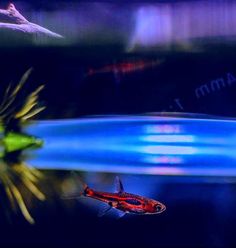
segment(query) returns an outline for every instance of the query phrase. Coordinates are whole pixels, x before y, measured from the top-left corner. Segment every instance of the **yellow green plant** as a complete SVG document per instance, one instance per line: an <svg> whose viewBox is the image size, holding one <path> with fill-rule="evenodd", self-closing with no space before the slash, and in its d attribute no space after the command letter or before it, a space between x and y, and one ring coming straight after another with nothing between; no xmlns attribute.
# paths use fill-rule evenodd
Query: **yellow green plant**
<svg viewBox="0 0 236 248"><path fill-rule="evenodd" d="M0 182L5 190L7 196L11 204L13 211L19 208L25 218L29 223L33 224L34 220L30 214L19 186L22 186L40 200L45 200L45 195L39 190L37 185L42 176L41 172L29 166L22 161L22 152L27 149L34 148L38 148L43 145L43 141L36 137L28 135L23 132L24 125L28 124L29 119L33 117L43 110L45 108L38 105L38 94L43 89L43 85L39 87L25 97L21 93L22 90L32 71L30 68L22 77L19 83L14 87L10 84L6 90L1 104L0 105L0 131L1 135L0 142Z"/></svg>

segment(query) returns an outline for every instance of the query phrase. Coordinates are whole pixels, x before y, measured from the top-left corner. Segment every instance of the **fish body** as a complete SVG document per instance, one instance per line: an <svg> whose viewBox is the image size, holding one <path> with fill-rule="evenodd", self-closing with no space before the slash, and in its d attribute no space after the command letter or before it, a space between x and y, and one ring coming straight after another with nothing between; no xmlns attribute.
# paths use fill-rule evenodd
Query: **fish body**
<svg viewBox="0 0 236 248"><path fill-rule="evenodd" d="M126 74L133 73L133 72L145 70L146 68L150 68L159 65L162 61L157 60L155 61L148 61L142 60L138 60L136 61L130 61L118 63L116 63L104 66L104 67L96 69L91 68L90 70L89 68L88 76L91 76L97 74L109 73L120 74Z"/></svg>
<svg viewBox="0 0 236 248"><path fill-rule="evenodd" d="M127 213L140 214L155 214L162 213L166 209L165 205L158 201L152 199L137 195L125 192L122 183L117 176L115 180L116 192L112 193L97 191L89 187L85 184L83 184L83 191L80 195L98 200L107 204L105 208L103 208L99 215L102 216L112 208L114 208L120 211L120 217Z"/></svg>
<svg viewBox="0 0 236 248"><path fill-rule="evenodd" d="M84 195L88 197L90 197L106 203L111 207L118 209L126 213L147 214L155 214L163 212L166 208L163 204L155 200L140 196L124 192L120 193L113 193L101 192L93 190L94 189L87 188L85 191Z"/></svg>

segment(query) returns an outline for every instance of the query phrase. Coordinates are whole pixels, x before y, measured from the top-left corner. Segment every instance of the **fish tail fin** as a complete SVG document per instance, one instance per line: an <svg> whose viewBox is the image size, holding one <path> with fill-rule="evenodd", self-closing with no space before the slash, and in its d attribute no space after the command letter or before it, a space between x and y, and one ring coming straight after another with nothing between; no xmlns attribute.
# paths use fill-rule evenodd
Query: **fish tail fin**
<svg viewBox="0 0 236 248"><path fill-rule="evenodd" d="M65 179L63 183L62 184L62 198L65 199L75 199L80 197L86 195L87 188L88 189L89 189L88 185L84 182L81 179L75 172L72 172L70 177L66 179Z"/></svg>
<svg viewBox="0 0 236 248"><path fill-rule="evenodd" d="M78 183L79 181L80 186L79 190L80 188L80 194L79 196L85 195L87 190L89 189L89 187L84 181L83 182L81 178L76 175L77 174L73 172L73 174L72 172L74 178Z"/></svg>

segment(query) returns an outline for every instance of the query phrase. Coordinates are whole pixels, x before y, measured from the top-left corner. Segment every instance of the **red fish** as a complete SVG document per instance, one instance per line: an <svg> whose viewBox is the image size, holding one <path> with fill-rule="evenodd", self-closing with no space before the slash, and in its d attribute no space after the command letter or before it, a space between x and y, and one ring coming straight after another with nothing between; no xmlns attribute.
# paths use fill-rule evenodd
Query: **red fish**
<svg viewBox="0 0 236 248"><path fill-rule="evenodd" d="M130 61L126 62L116 63L104 66L104 67L96 69L90 68L88 74L86 75L91 76L97 74L107 73L122 74L126 74L144 70L147 68L153 67L158 65L162 63L162 61L160 60L150 61L140 60L136 60L134 61Z"/></svg>
<svg viewBox="0 0 236 248"><path fill-rule="evenodd" d="M127 213L140 214L155 214L162 213L166 209L165 205L158 201L141 196L125 192L122 183L117 176L115 180L116 192L114 193L102 192L94 190L87 185L83 183L83 192L78 195L71 196L74 198L82 195L107 203L106 207L101 210L98 216L102 216L113 208L119 210L119 217L121 217Z"/></svg>

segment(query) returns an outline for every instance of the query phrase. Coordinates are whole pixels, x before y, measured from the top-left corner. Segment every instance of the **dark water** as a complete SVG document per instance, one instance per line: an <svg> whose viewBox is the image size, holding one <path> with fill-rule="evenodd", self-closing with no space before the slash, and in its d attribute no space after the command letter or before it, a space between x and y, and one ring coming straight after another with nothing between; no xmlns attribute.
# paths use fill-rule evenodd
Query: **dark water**
<svg viewBox="0 0 236 248"><path fill-rule="evenodd" d="M140 176L137 178L130 176L124 176L123 181L127 190L132 190L132 184L141 188L149 186L152 190L152 194L148 195L155 197L163 202L167 205L167 209L163 214L152 216L127 216L118 220L109 217L97 218L98 206L89 204L85 199L80 201L72 200L66 202L59 200L57 196L49 193L50 197L46 203L42 204L37 204L33 211L34 216L37 222L34 226L27 225L24 220L19 217L13 219L14 224L10 225L2 224L2 231L1 246L8 245L16 247L29 247L33 245L37 247L60 247L69 246L76 247L80 246L91 247L110 247L111 245L115 247L148 247L177 247L197 247L201 246L208 247L222 246L226 247L235 245L234 228L235 215L233 214L236 202L233 196L235 189L235 183L230 182L228 178L209 180L206 179L201 182L195 182L196 178L174 178L151 176ZM108 183L103 183L103 189L111 190L110 184L112 181L111 176L104 175L100 177L109 177ZM89 175L94 179L98 175Z"/></svg>
<svg viewBox="0 0 236 248"><path fill-rule="evenodd" d="M106 114L140 114L148 112L173 111L213 114L224 116L235 116L235 81L228 85L227 81L228 73L236 78L235 65L235 47L221 45L223 46L213 46L207 53L194 54L182 52L145 54L141 53L125 55L119 47L115 46L102 47L98 46L86 48L82 47L50 48L3 48L1 53L4 58L1 62L1 82L6 86L12 79L16 83L23 73L31 66L35 69L30 81L29 88L42 83L47 86L40 96L42 100L47 106L47 110L42 113L41 118L74 118L87 115ZM113 73L98 74L90 77L85 76L90 68L102 67L107 64L111 64L115 60L120 61L133 58L140 59L165 59L163 63L156 68L152 68L134 73L120 75L121 81L117 83ZM213 91L211 87L211 82L217 79L225 79L225 86L221 86ZM196 90L204 85L208 85L209 89L205 89L204 94L200 93L200 97L196 97Z"/></svg>

